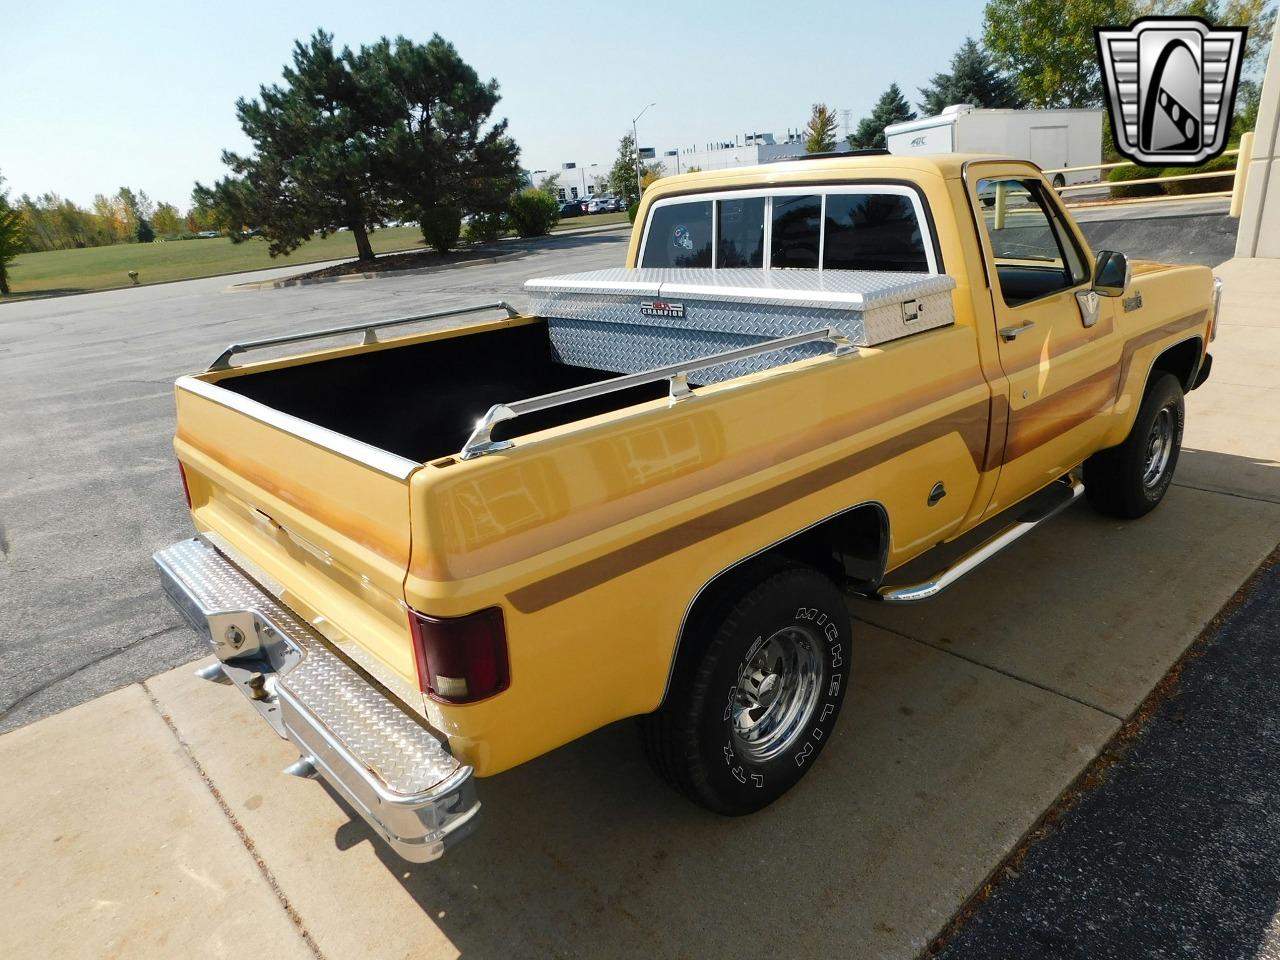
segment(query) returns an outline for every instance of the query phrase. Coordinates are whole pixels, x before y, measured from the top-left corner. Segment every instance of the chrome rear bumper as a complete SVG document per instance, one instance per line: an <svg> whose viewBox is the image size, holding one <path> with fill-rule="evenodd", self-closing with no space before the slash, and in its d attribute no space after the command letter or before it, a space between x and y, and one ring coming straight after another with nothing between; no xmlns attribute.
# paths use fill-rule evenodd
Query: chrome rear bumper
<svg viewBox="0 0 1280 960"><path fill-rule="evenodd" d="M303 758L289 772L322 775L398 854L414 863L432 861L473 829L480 805L475 794L472 768L452 757L444 737L412 717L329 648L308 625L254 579L205 540L199 537L177 543L153 555L164 589L175 606L218 655L221 672L241 689L277 733L297 746Z"/></svg>

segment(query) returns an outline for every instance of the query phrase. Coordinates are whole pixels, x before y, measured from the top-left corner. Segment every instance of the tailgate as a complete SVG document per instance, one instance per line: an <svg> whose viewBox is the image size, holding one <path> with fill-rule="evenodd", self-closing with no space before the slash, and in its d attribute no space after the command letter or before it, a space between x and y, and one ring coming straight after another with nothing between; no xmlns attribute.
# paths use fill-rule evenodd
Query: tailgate
<svg viewBox="0 0 1280 960"><path fill-rule="evenodd" d="M218 374L180 378L176 388L177 414L175 449L185 474L196 528L252 561L278 582L281 598L395 692L409 691L410 704L421 709L411 638L403 602L403 584L410 553L409 477L419 464L283 413L215 385Z"/></svg>

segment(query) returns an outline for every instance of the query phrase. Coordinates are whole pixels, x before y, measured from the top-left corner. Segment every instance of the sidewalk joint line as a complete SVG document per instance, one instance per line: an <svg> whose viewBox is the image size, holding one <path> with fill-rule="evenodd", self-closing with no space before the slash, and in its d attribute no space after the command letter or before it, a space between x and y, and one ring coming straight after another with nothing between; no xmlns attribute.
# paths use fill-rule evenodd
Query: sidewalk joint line
<svg viewBox="0 0 1280 960"><path fill-rule="evenodd" d="M301 917L291 903L243 825L238 819L187 743L147 682L143 680L139 682L160 718L164 722L227 820L230 824L289 919L316 960L325 960L324 955L304 924Z"/></svg>
<svg viewBox="0 0 1280 960"><path fill-rule="evenodd" d="M1253 502L1280 504L1280 500L1261 496L1255 496L1219 489L1210 488L1174 480L1172 485L1204 492L1213 493Z"/></svg>
<svg viewBox="0 0 1280 960"><path fill-rule="evenodd" d="M924 639L918 638L863 617L856 617L859 621L903 639L914 642L1016 681L1033 687L1103 714L1122 723L1125 718L1103 707L1031 679L979 660L975 658Z"/></svg>

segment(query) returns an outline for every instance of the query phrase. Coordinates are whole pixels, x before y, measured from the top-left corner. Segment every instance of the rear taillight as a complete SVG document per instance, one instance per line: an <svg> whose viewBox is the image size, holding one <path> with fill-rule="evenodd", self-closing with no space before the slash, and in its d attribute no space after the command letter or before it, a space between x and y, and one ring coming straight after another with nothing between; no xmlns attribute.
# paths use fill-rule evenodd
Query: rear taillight
<svg viewBox="0 0 1280 960"><path fill-rule="evenodd" d="M500 607L491 607L466 616L454 618L435 618L409 610L409 623L413 639L420 689L432 699L447 703L469 703L484 699L507 688L510 678L504 620Z"/></svg>
<svg viewBox="0 0 1280 960"><path fill-rule="evenodd" d="M188 479L183 465L180 460L178 463L184 496L188 509L192 509L192 502Z"/></svg>

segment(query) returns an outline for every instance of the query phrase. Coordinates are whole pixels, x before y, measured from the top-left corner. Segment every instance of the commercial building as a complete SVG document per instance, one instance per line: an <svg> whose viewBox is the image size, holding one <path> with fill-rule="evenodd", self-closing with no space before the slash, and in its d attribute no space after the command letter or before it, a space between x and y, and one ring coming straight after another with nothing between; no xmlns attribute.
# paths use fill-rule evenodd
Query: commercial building
<svg viewBox="0 0 1280 960"><path fill-rule="evenodd" d="M659 151L651 147L640 147L640 161L646 164L657 162L662 163L664 175L683 173L691 169L712 170L752 165L804 155L803 132L798 129L788 130L781 141L773 133L753 132L737 135L733 139ZM529 179L533 186L540 187L549 179L557 177L556 194L563 201L609 192L607 179L613 163L589 163L565 162L555 169L530 170ZM840 139L836 149L841 152L849 149L847 142Z"/></svg>

